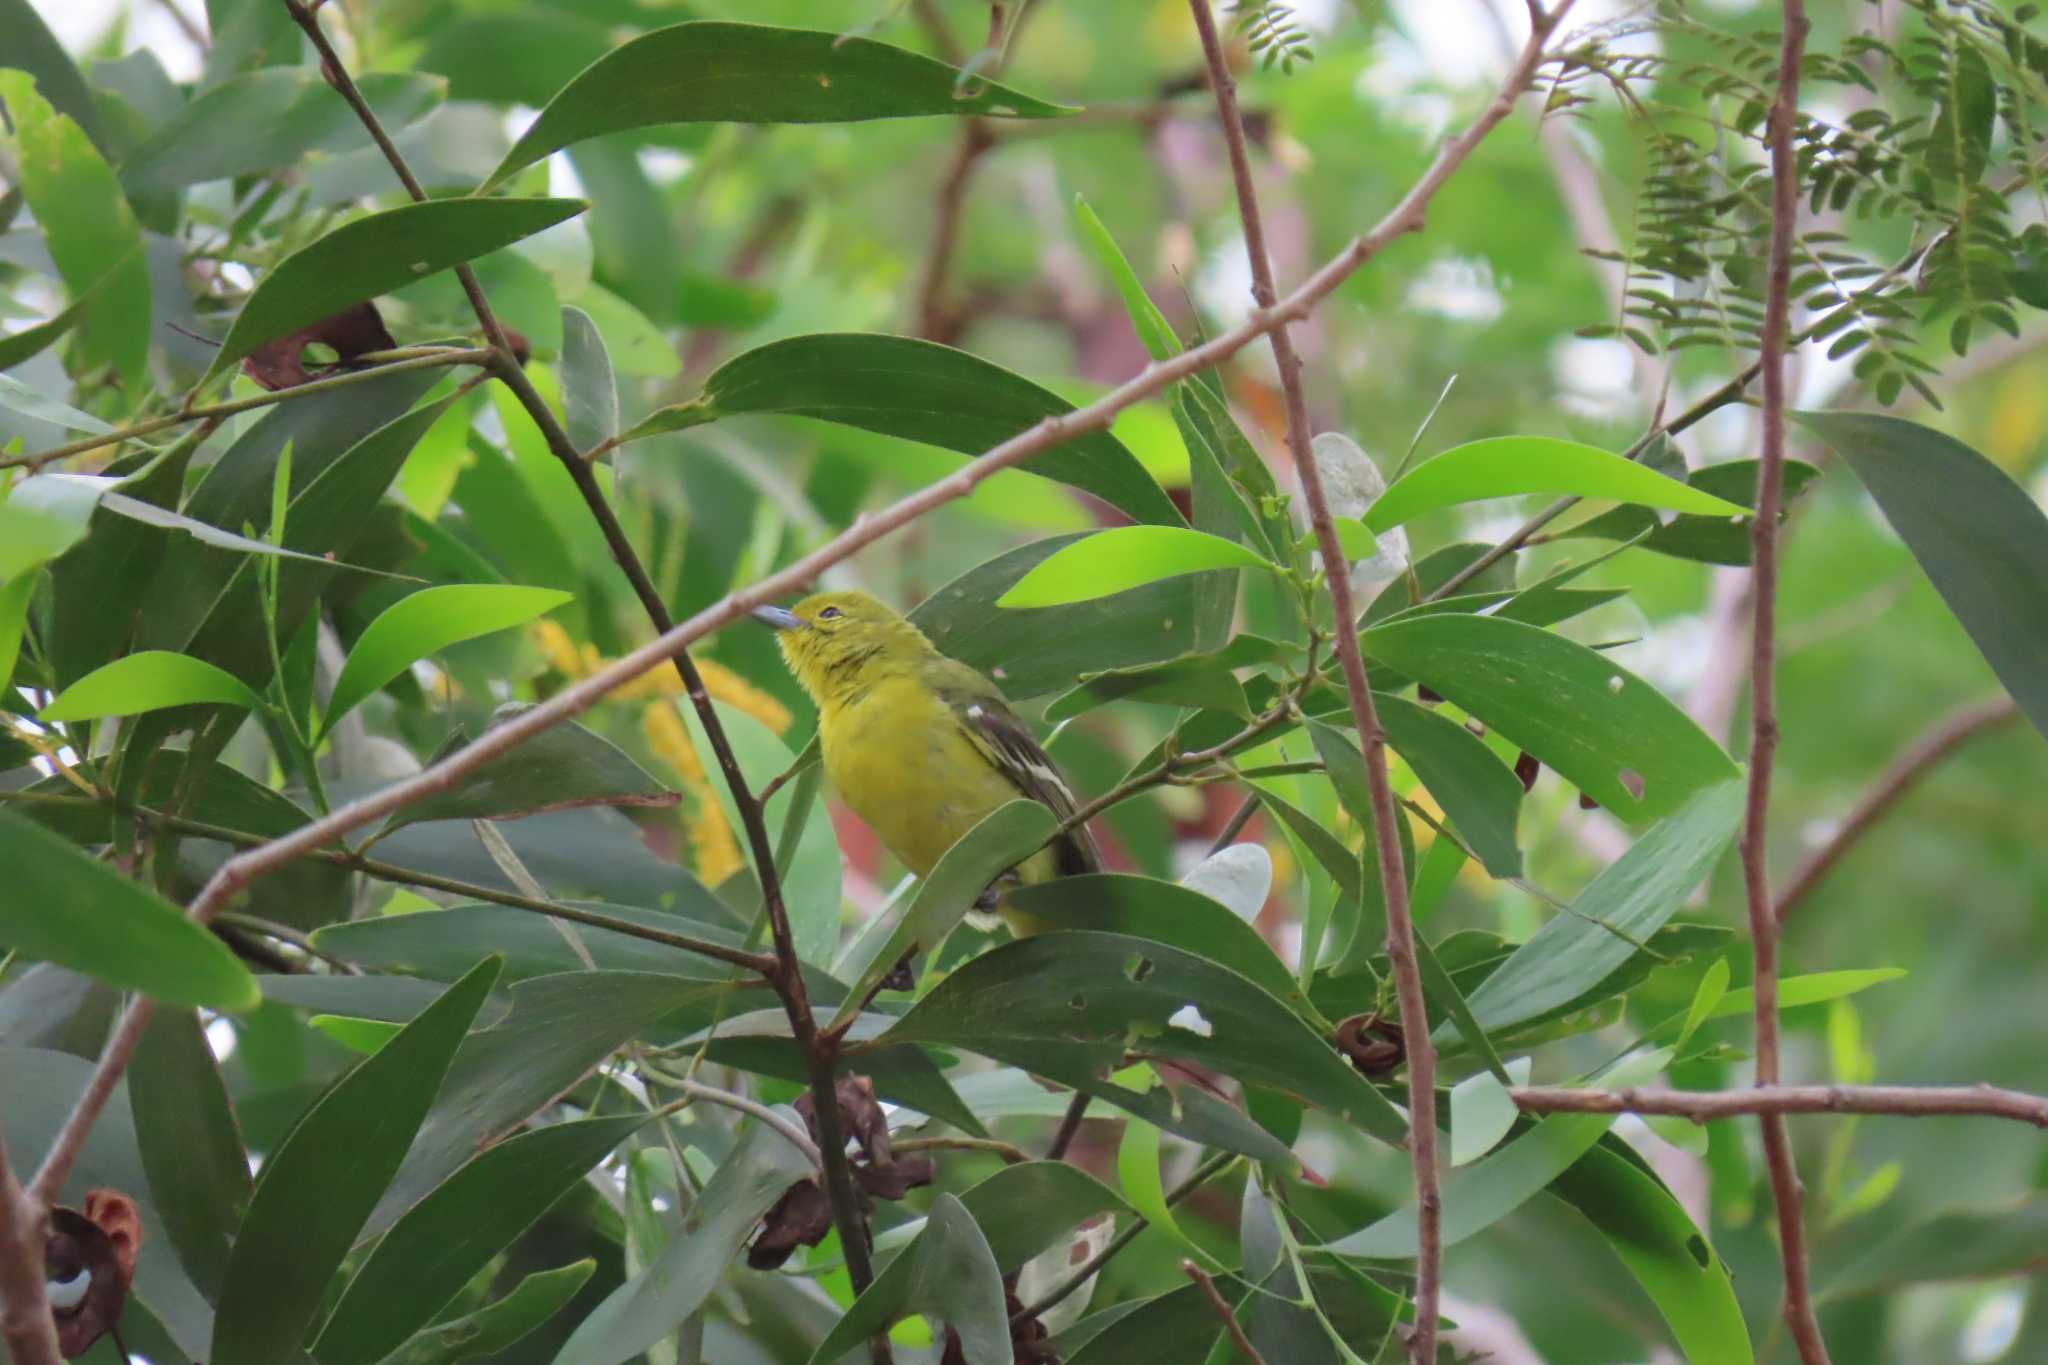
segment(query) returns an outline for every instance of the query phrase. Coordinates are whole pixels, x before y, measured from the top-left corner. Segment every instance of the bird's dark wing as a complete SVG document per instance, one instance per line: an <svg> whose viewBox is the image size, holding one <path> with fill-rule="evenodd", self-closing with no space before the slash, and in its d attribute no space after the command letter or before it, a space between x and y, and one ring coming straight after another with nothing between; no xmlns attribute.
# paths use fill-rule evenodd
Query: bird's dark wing
<svg viewBox="0 0 2048 1365"><path fill-rule="evenodd" d="M947 705L969 739L1022 795L1041 802L1064 822L1078 810L1077 800L1053 763L1022 720L1015 715L994 683L967 665L945 659L933 667L931 682L935 692ZM1100 870L1100 856L1085 826L1076 825L1053 842L1059 875L1076 875Z"/></svg>

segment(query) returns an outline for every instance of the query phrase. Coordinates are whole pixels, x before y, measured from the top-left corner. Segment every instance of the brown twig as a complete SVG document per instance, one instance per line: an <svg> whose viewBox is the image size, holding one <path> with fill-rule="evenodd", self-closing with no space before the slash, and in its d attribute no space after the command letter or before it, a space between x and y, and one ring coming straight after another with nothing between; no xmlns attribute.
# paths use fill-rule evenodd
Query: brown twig
<svg viewBox="0 0 2048 1365"><path fill-rule="evenodd" d="M1429 203L1481 139L1512 107L1512 95L1504 93L1462 134L1447 142L1418 180L1372 228L1355 238L1271 308L1260 308L1240 323L1166 360L1157 361L1087 405L1044 419L990 448L947 477L924 487L850 527L789 565L714 603L662 634L481 736L465 748L423 771L339 807L314 822L224 863L188 909L188 916L203 921L230 898L256 880L395 810L454 785L479 767L545 730L574 717L708 633L813 582L820 573L948 502L967 496L990 477L1083 433L1106 429L1121 412L1195 373L1213 367L1279 326L1305 316L1361 267L1398 239L1421 228ZM82 1141L132 1055L132 1046L103 1053L94 1078L66 1130ZM117 1043L139 1008L133 1004L115 1031Z"/></svg>
<svg viewBox="0 0 2048 1365"><path fill-rule="evenodd" d="M1417 1198L1418 1246L1414 1329L1408 1341L1412 1360L1434 1363L1441 1276L1441 1208L1436 1157L1435 1052L1430 1039L1397 824L1398 816L1389 780L1385 736L1378 718L1357 633L1349 570L1313 457L1299 358L1285 325L1269 334L1286 408L1288 441L1324 567L1334 612L1334 648L1342 668L1365 767L1387 923L1388 952L1407 1049L1411 1161ZM1190 10L1200 35L1232 174L1256 303L1271 310L1277 299L1235 88L1208 0L1190 0ZM1516 64L1487 111L1453 142L1468 151L1510 112L1541 58L1546 41L1571 0L1564 0L1548 15L1532 6L1532 32Z"/></svg>
<svg viewBox="0 0 2048 1365"><path fill-rule="evenodd" d="M1791 261L1800 190L1793 143L1800 64L1808 28L1802 0L1782 0L1783 28L1776 96L1767 127L1773 192L1766 297L1759 358L1762 387L1762 435L1755 510L1751 523L1752 572L1751 737L1746 807L1740 847L1754 962L1755 1075L1758 1089L1776 1088L1780 1080L1778 922L1768 878L1766 838L1772 775L1779 736L1775 679L1779 520L1783 491L1786 398L1785 361L1789 325ZM1785 1286L1783 1315L1804 1365L1826 1365L1829 1358L1812 1306L1799 1178L1781 1113L1765 1111L1758 1116L1776 1211Z"/></svg>
<svg viewBox="0 0 2048 1365"><path fill-rule="evenodd" d="M1986 1085L1970 1087L1836 1086L1777 1086L1740 1090L1697 1092L1634 1088L1607 1090L1560 1087L1518 1087L1508 1093L1524 1113L1629 1113L1683 1117L1698 1123L1750 1115L1841 1113L1910 1117L2000 1117L2048 1129L2048 1098Z"/></svg>
<svg viewBox="0 0 2048 1365"><path fill-rule="evenodd" d="M8 1159L4 1138L0 1138L0 1338L13 1365L60 1365L61 1357L47 1294L45 1274L46 1202L37 1200L21 1187Z"/></svg>
<svg viewBox="0 0 2048 1365"><path fill-rule="evenodd" d="M1027 1164L1034 1160L1029 1154L1013 1144L994 1139L963 1136L936 1136L892 1141L891 1150L898 1155L923 1151L947 1150L973 1152L998 1156L1008 1164Z"/></svg>
<svg viewBox="0 0 2048 1365"><path fill-rule="evenodd" d="M2017 705L2007 696L1962 707L1915 740L1867 791L1825 845L1813 852L1800 864L1776 902L1775 917L1781 926L1790 913L1805 899L1870 828L1928 772L1976 735L2018 717Z"/></svg>
<svg viewBox="0 0 2048 1365"><path fill-rule="evenodd" d="M1178 1266L1181 1272L1198 1286L1211 1309L1223 1324L1235 1348L1250 1365L1266 1365L1264 1359L1246 1335L1233 1310L1217 1289L1211 1276L1192 1260L1183 1259Z"/></svg>
<svg viewBox="0 0 2048 1365"><path fill-rule="evenodd" d="M964 123L953 158L938 188L932 241L928 251L917 307L919 335L928 340L950 344L958 338L965 320L960 310L947 303L948 282L962 233L967 189L981 160L997 141L982 119L969 119Z"/></svg>

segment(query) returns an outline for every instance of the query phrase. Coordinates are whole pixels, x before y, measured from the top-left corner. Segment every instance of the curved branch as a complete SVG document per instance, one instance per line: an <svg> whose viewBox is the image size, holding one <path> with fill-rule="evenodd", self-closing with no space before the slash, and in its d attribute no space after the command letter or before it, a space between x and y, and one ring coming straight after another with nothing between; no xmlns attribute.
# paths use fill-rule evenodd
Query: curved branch
<svg viewBox="0 0 2048 1365"><path fill-rule="evenodd" d="M1709 1092L1635 1088L1608 1090L1555 1087L1516 1087L1507 1093L1524 1113L1628 1113L1683 1117L1698 1123L1741 1116L1831 1113L1923 1118L1959 1116L2004 1118L2048 1129L2048 1098L1986 1085L1967 1087L1838 1086L1782 1086Z"/></svg>

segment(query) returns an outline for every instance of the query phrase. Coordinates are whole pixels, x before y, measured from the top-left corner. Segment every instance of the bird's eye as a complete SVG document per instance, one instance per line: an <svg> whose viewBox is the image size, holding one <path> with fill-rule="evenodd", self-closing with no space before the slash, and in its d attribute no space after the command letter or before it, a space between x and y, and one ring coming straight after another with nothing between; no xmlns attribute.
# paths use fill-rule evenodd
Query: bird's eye
<svg viewBox="0 0 2048 1365"><path fill-rule="evenodd" d="M820 611L819 615L821 619L834 619L839 618L842 614L840 608L829 606Z"/></svg>

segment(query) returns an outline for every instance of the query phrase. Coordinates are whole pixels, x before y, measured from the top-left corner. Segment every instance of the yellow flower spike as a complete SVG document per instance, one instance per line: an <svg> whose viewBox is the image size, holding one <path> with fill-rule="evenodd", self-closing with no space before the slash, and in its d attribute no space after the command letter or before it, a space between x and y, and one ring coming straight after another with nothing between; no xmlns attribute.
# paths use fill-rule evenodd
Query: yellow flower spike
<svg viewBox="0 0 2048 1365"><path fill-rule="evenodd" d="M722 665L706 660L698 663L709 693L713 698L733 706L757 720L778 735L786 733L792 721L791 713L783 704Z"/></svg>
<svg viewBox="0 0 2048 1365"><path fill-rule="evenodd" d="M694 816L686 821L686 831L693 850L693 864L701 880L715 886L743 865L737 842L674 705L664 700L644 708L641 720L643 734L651 751L669 765L693 800Z"/></svg>
<svg viewBox="0 0 2048 1365"><path fill-rule="evenodd" d="M552 619L543 618L529 625L530 638L554 671L573 680L584 676L575 645L563 627Z"/></svg>

